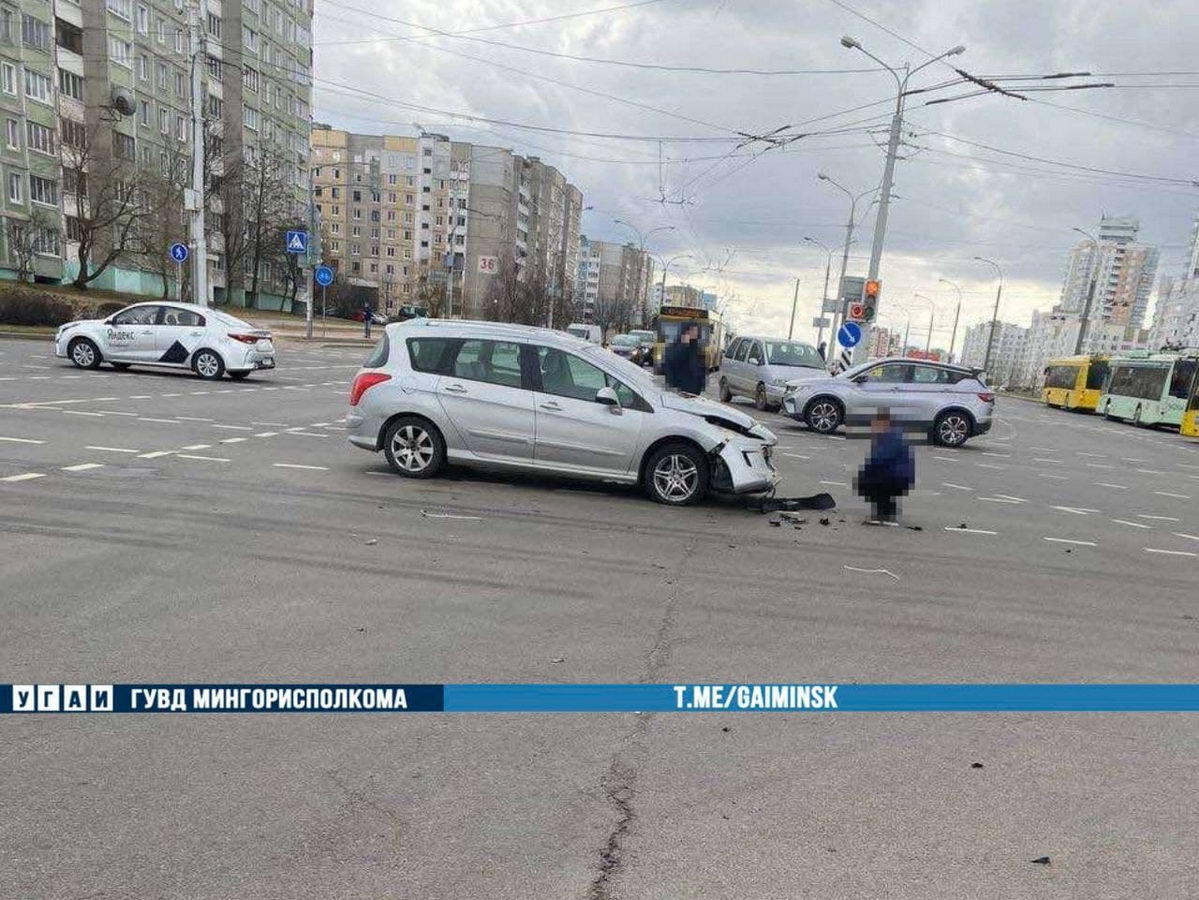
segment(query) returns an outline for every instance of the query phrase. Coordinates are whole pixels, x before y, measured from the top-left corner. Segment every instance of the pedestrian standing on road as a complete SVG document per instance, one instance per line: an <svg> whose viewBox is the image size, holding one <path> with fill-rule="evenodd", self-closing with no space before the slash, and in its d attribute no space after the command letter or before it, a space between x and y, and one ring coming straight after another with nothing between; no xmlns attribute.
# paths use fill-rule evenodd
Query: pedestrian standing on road
<svg viewBox="0 0 1199 900"><path fill-rule="evenodd" d="M857 477L855 484L857 492L871 504L872 516L866 520L866 524L896 524L898 511L897 500L911 489L915 480L915 468L912 450L901 430L893 424L888 410L880 408L875 414L871 424L872 438L868 457Z"/></svg>
<svg viewBox="0 0 1199 900"><path fill-rule="evenodd" d="M372 306L369 300L365 300L362 306L364 326L364 337L368 339L371 337L371 328L374 311Z"/></svg>
<svg viewBox="0 0 1199 900"><path fill-rule="evenodd" d="M666 346L663 371L665 384L681 392L696 395L702 394L706 386L706 373L703 349L701 345L699 331L695 325L684 326L678 340Z"/></svg>
<svg viewBox="0 0 1199 900"><path fill-rule="evenodd" d="M827 341L821 341L818 347L818 352L822 360L827 361Z"/></svg>

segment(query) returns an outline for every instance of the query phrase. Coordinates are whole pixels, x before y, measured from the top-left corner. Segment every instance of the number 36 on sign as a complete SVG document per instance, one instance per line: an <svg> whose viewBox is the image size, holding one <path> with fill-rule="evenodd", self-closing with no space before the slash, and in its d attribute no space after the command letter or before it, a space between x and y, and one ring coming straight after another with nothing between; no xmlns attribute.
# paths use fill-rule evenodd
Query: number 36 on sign
<svg viewBox="0 0 1199 900"><path fill-rule="evenodd" d="M485 274L495 274L498 270L498 256L480 256L478 259L478 272Z"/></svg>

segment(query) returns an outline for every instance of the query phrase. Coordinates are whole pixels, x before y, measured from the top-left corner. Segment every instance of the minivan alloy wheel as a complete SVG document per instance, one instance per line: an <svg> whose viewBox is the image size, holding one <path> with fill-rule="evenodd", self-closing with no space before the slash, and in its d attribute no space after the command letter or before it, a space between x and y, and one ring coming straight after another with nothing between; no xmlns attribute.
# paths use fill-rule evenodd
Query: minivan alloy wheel
<svg viewBox="0 0 1199 900"><path fill-rule="evenodd" d="M392 455L400 466L410 472L417 473L422 471L430 465L435 455L435 445L428 431L415 424L408 424L398 429L393 436L391 445Z"/></svg>
<svg viewBox="0 0 1199 900"><path fill-rule="evenodd" d="M694 494L699 485L699 471L693 461L683 454L671 454L661 458L657 463L652 474L656 490L665 498L674 502L684 501Z"/></svg>

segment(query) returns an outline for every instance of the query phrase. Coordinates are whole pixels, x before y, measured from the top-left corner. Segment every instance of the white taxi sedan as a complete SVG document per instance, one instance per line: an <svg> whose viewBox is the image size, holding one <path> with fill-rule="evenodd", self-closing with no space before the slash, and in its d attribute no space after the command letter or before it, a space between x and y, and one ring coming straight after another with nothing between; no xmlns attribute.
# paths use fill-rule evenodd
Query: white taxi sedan
<svg viewBox="0 0 1199 900"><path fill-rule="evenodd" d="M269 331L260 329L222 311L186 303L156 302L131 305L105 319L73 321L60 326L54 340L57 357L69 358L78 368L96 368L104 361L119 369L128 369L132 364L191 369L204 379L218 379L226 373L233 379L246 378L253 370L275 368L275 352Z"/></svg>

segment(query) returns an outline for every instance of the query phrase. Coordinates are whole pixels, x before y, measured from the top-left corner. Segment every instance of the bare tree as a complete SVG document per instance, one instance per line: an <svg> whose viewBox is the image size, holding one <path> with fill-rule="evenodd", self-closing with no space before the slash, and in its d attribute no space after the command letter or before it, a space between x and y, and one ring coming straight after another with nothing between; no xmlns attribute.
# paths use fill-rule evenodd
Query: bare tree
<svg viewBox="0 0 1199 900"><path fill-rule="evenodd" d="M144 187L149 209L142 222L144 247L148 248L141 265L143 269L158 275L161 280L161 298L168 299L170 295L170 282L181 268L184 279L190 285L190 267L179 267L169 256L168 249L174 242L187 242L188 225L184 211L184 188L190 172L190 157L184 151L166 151L160 162L161 169L156 172L143 172ZM185 285L180 283L180 296L184 296Z"/></svg>
<svg viewBox="0 0 1199 900"><path fill-rule="evenodd" d="M44 249L43 242L46 229L53 227L53 223L43 210L35 208L27 220L5 218L5 228L10 257L17 271L17 281L22 282L32 281L34 276L34 263L37 253Z"/></svg>
<svg viewBox="0 0 1199 900"><path fill-rule="evenodd" d="M245 258L250 270L250 285L246 295L246 308L255 308L258 303L260 277L263 263L281 263L286 254L283 242L276 239L281 222L289 221L294 215L294 188L288 177L288 162L275 146L265 142L243 165L241 216L245 232Z"/></svg>
<svg viewBox="0 0 1199 900"><path fill-rule="evenodd" d="M65 183L75 186L78 198L77 211L78 271L74 280L74 287L83 290L115 263L127 257L144 255L147 251L145 221L150 215L144 172L140 171L134 160L120 155L120 145L115 145L113 154L100 154L97 126L74 129L63 140L63 175Z"/></svg>

